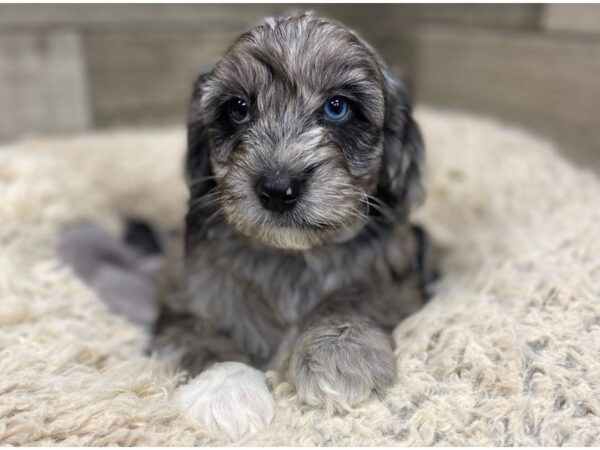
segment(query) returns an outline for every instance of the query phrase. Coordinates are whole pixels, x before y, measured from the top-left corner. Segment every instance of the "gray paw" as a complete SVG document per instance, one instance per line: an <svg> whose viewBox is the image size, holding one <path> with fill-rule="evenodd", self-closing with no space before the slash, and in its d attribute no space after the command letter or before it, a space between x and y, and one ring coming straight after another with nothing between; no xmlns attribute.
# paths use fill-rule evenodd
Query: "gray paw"
<svg viewBox="0 0 600 450"><path fill-rule="evenodd" d="M300 337L294 348L290 363L290 375L295 384L299 400L315 406L323 406L327 408L343 411L367 399L373 390L382 390L392 384L396 375L396 367L390 337L380 330L357 318L327 318L312 326Z"/></svg>

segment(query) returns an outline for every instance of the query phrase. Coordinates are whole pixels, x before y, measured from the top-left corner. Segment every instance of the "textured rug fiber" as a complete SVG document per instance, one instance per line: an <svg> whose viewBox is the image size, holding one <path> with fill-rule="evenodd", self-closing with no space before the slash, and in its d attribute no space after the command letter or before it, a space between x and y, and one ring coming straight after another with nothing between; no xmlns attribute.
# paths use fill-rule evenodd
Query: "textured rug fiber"
<svg viewBox="0 0 600 450"><path fill-rule="evenodd" d="M293 388L272 372L266 376L276 399L276 417L267 429L236 444L255 445L600 445L600 181L593 175L572 167L547 143L518 130L482 119L422 108L417 114L428 144L427 203L415 214L443 248L442 275L435 297L421 311L399 324L394 334L399 375L395 386L382 398L375 397L342 417L295 404ZM110 312L69 270L59 267L56 246L62 227L83 220L98 222L118 232L120 214L136 214L167 230L180 228L187 198L181 175L184 134L182 129L104 133L52 139L31 138L0 150L0 445L189 445L228 444L210 438L177 411L169 397L184 377L169 372L163 362L143 356L145 335Z"/></svg>

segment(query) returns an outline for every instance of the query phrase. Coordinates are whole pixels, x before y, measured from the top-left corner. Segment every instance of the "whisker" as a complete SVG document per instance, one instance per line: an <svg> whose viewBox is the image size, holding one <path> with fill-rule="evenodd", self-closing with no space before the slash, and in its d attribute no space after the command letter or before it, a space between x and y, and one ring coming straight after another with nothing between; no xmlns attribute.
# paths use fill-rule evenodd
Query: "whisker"
<svg viewBox="0 0 600 450"><path fill-rule="evenodd" d="M353 185L346 183L338 183L338 186L342 188L348 188L351 190L357 191L361 196L361 201L367 205L367 207L371 207L381 214L390 221L394 221L396 218L391 208L381 200L371 195L367 194L365 190L358 186Z"/></svg>
<svg viewBox="0 0 600 450"><path fill-rule="evenodd" d="M194 178L189 179L188 181L190 185L194 185L200 183L204 181L216 179L216 176L212 175L210 176L205 176Z"/></svg>
<svg viewBox="0 0 600 450"><path fill-rule="evenodd" d="M205 236L206 231L207 233L208 228L213 222L221 212L220 210L217 210L206 219L200 232L200 236Z"/></svg>
<svg viewBox="0 0 600 450"><path fill-rule="evenodd" d="M366 200L368 206L371 207L384 216L388 220L393 222L396 218L394 213L392 209L386 204L378 198L368 194L363 191L365 200Z"/></svg>
<svg viewBox="0 0 600 450"><path fill-rule="evenodd" d="M221 199L217 194L217 196L213 196L211 197L207 195L201 197L195 198L189 201L189 204L188 204L190 208L203 207L207 207L212 206L218 203Z"/></svg>
<svg viewBox="0 0 600 450"><path fill-rule="evenodd" d="M391 222L392 222L396 219L390 209L383 206L374 202L369 201L369 199L365 199L367 200L362 200L369 206L367 207L372 208L376 211L380 213L387 219Z"/></svg>

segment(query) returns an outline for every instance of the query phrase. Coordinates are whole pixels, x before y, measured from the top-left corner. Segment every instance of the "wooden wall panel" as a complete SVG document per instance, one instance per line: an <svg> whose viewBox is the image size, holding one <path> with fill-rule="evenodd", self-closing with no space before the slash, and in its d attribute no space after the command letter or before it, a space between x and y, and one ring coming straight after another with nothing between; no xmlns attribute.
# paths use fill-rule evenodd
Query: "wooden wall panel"
<svg viewBox="0 0 600 450"><path fill-rule="evenodd" d="M600 34L600 4L562 4L556 3L547 5L546 7L542 25L545 30L556 32L566 32L589 33Z"/></svg>
<svg viewBox="0 0 600 450"><path fill-rule="evenodd" d="M31 131L68 131L102 127L180 123L184 120L193 77L213 63L235 37L267 16L291 10L311 10L343 22L364 36L405 81L416 100L494 115L532 128L564 142L577 160L600 164L598 120L599 115L600 5L574 4L263 4L259 5L211 4L0 4L0 140Z"/></svg>
<svg viewBox="0 0 600 450"><path fill-rule="evenodd" d="M63 132L84 130L92 125L92 118L88 98L88 88L80 35L65 30L33 33L0 33L0 136L9 138L32 131Z"/></svg>
<svg viewBox="0 0 600 450"><path fill-rule="evenodd" d="M187 104L193 81L198 74L210 67L235 38L236 33L207 33L191 31L147 31L143 32L105 32L91 33L86 36L86 47L91 78L90 83L97 126L124 126L134 124L147 124L182 123L185 119Z"/></svg>
<svg viewBox="0 0 600 450"><path fill-rule="evenodd" d="M574 156L579 159L585 155L600 164L600 130L598 126L600 114L600 42L586 39L553 37L529 33L506 34L488 30L457 31L451 28L430 26L420 33L415 83L418 99L425 102L494 114L513 122L531 126L535 129L559 140L570 148L577 147L586 152Z"/></svg>
<svg viewBox="0 0 600 450"><path fill-rule="evenodd" d="M316 10L328 13L355 26L364 26L370 34L394 33L407 24L437 24L441 23L465 26L488 27L507 29L537 29L539 25L539 20L543 12L543 5L535 4L416 4L389 4L369 5L359 4L337 5L319 5Z"/></svg>
<svg viewBox="0 0 600 450"><path fill-rule="evenodd" d="M46 29L50 27L74 27L87 30L130 30L166 28L190 28L203 31L237 31L259 21L266 15L286 9L286 5L269 5L201 4L5 4L0 6L0 29Z"/></svg>

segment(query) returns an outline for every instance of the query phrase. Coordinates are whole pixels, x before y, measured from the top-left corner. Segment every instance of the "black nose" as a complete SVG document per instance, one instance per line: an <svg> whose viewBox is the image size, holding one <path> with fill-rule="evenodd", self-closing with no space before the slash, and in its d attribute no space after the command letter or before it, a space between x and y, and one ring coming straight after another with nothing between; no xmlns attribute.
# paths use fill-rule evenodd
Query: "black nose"
<svg viewBox="0 0 600 450"><path fill-rule="evenodd" d="M294 177L286 176L277 176L275 177L261 177L258 181L256 187L258 196L263 206L269 210L281 213L292 209L295 205L300 195L302 181Z"/></svg>

